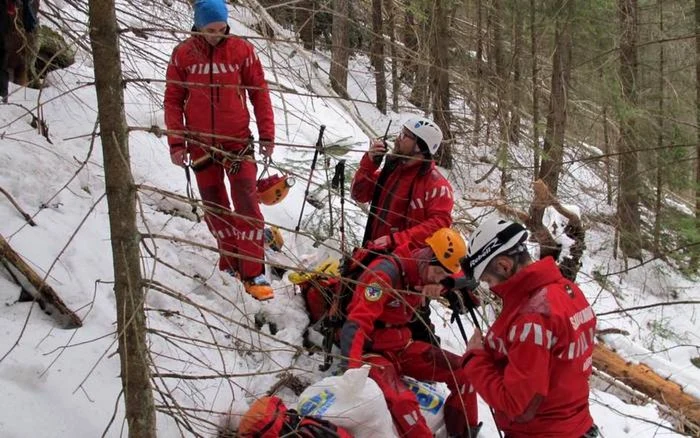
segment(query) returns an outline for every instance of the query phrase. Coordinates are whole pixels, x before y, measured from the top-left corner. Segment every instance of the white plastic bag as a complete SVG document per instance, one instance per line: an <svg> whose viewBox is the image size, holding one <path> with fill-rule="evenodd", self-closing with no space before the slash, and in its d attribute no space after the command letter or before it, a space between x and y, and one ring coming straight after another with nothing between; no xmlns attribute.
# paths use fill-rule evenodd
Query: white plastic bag
<svg viewBox="0 0 700 438"><path fill-rule="evenodd" d="M368 377L370 367L366 365L360 368L350 369L341 376L328 377L310 386L300 395L296 410L302 415L311 415L323 418L337 425L345 428L357 438L396 437L392 419L382 392L376 383Z"/></svg>
<svg viewBox="0 0 700 438"><path fill-rule="evenodd" d="M444 404L450 392L445 383L435 383L433 384L420 381L404 375L402 379L408 388L415 393L423 415L429 428L430 428L436 438L447 436L446 435L444 416Z"/></svg>

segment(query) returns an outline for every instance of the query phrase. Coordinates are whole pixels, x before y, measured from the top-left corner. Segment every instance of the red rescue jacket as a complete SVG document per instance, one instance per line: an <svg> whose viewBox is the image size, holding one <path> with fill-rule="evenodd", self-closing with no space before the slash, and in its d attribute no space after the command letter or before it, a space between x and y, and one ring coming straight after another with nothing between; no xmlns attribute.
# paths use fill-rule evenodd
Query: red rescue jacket
<svg viewBox="0 0 700 438"><path fill-rule="evenodd" d="M496 422L509 438L533 437L546 438L579 438L594 424L589 411L589 380L592 370L592 353L594 348L596 319L594 312L577 285L563 277L552 258L548 257L524 268L507 281L491 289L503 299L503 310L484 339L484 349L469 351L466 357L465 373L478 393L496 412Z"/></svg>
<svg viewBox="0 0 700 438"><path fill-rule="evenodd" d="M400 162L387 179L377 203L376 217L371 219L370 241L389 234L396 246L409 242L419 246L425 246L425 239L440 228L450 227L452 221L451 214L454 203L452 186L440 173L432 161L426 170L422 161ZM358 202L371 202L380 172L378 165L365 153L353 179L351 187L351 198Z"/></svg>
<svg viewBox="0 0 700 438"><path fill-rule="evenodd" d="M247 106L246 91L253 105L260 139L273 141L275 136L274 117L269 92L262 66L250 43L237 37L227 37L213 47L202 36L192 36L174 48L166 74L167 81L164 100L165 122L168 130L187 131L187 136L207 145L214 145L224 150L237 152L245 147L250 136L250 116ZM168 137L170 147L184 147L185 141L182 135L173 134ZM190 150L193 161L204 155L203 149L191 141ZM216 139L199 133L233 137L239 140Z"/></svg>
<svg viewBox="0 0 700 438"><path fill-rule="evenodd" d="M410 243L396 248L393 255L381 256L373 261L359 279L349 306L347 319L341 330L340 341L342 356L348 358L348 366L352 368L361 366L363 354L372 351L378 352L403 348L411 341L411 331L407 324L414 318L416 308L420 307L422 297L419 293L407 291L422 284L419 274L417 261L414 255L416 247Z"/></svg>

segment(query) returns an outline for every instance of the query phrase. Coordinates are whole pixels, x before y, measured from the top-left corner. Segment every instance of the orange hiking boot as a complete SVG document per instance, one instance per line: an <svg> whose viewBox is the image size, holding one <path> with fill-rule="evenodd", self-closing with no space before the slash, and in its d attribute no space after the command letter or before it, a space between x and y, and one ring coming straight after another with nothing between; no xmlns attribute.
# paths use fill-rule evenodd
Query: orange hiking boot
<svg viewBox="0 0 700 438"><path fill-rule="evenodd" d="M245 290L249 294L254 298L260 301L265 301L273 298L274 294L273 290L263 273L251 279L248 279L243 282Z"/></svg>

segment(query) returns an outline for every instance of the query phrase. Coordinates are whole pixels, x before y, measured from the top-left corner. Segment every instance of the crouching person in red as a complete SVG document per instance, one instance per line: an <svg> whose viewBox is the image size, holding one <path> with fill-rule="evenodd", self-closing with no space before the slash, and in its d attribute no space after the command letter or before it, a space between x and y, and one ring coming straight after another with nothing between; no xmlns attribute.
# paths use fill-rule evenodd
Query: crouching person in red
<svg viewBox="0 0 700 438"><path fill-rule="evenodd" d="M433 436L422 415L415 394L401 382L400 376L405 375L421 380L439 381L447 384L451 393L445 404L444 415L448 434L452 437L475 437L478 430L478 413L476 396L460 367L461 360L459 356L426 342L412 340L409 324L424 300L431 297L436 298L444 291L439 282L460 269L459 261L466 253L466 245L458 233L448 228L442 228L426 239L428 246L418 249L409 243L397 247L393 254L381 256L373 261L359 279L348 310L347 320L342 328L340 339L341 351L347 366L354 368L368 362L372 367L369 375L383 391L395 424L401 437L429 437Z"/></svg>
<svg viewBox="0 0 700 438"><path fill-rule="evenodd" d="M465 358L464 372L478 393L495 411L496 422L507 438L560 438L597 437L598 431L589 412L589 378L591 374L596 318L590 305L577 285L562 276L552 257L533 262L524 243L528 235L523 225L505 220L494 219L483 223L470 236L468 256L463 262L465 274L488 284L491 291L502 299L503 309L484 339L478 330L470 340Z"/></svg>

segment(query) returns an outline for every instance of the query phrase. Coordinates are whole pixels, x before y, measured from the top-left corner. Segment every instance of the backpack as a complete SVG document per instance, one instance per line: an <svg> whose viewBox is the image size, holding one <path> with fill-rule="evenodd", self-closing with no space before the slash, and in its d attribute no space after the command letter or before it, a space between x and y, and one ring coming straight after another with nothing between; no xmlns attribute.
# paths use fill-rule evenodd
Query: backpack
<svg viewBox="0 0 700 438"><path fill-rule="evenodd" d="M391 256L394 262L400 269L401 265L397 257L388 250L372 250L362 247L358 247L353 250L352 255L344 260L340 269L340 277L323 277L319 275L315 275L298 284L300 288L312 325L324 321L329 314L333 320L333 324L339 328L343 325L347 316L347 309L352 299L357 281L371 263L381 256Z"/></svg>
<svg viewBox="0 0 700 438"><path fill-rule="evenodd" d="M256 400L241 420L238 430L238 436L244 438L270 438L287 437L310 438L353 438L347 430L321 418L299 415L297 411L287 409L282 400L275 396L267 396Z"/></svg>
<svg viewBox="0 0 700 438"><path fill-rule="evenodd" d="M319 366L319 370L325 371L330 368L332 361L331 351L334 344L340 347L340 331L347 318L347 310L352 299L357 281L371 263L380 256L390 256L393 263L401 270L401 264L397 257L388 250L372 250L362 247L354 249L351 256L343 261L340 277L321 278L320 276L314 276L299 285L311 322L323 336L323 350L325 354L324 363Z"/></svg>

